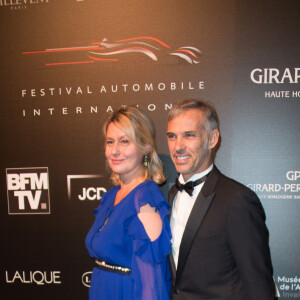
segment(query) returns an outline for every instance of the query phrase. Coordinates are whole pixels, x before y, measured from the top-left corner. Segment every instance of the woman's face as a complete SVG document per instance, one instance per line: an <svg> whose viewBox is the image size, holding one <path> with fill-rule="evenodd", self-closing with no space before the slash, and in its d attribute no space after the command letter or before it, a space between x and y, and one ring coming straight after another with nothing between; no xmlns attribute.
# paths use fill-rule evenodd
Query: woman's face
<svg viewBox="0 0 300 300"><path fill-rule="evenodd" d="M112 171L120 175L121 182L127 179L133 179L142 175L143 173L143 167L142 162L144 154L138 149L133 141L129 139L126 133L115 123L110 123L107 129L106 138L105 156Z"/></svg>

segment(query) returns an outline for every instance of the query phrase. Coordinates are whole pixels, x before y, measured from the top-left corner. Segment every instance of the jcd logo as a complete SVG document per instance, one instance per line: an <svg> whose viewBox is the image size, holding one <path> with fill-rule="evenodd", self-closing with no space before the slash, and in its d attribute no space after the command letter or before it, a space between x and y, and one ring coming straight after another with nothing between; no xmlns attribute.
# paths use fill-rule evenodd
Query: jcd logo
<svg viewBox="0 0 300 300"><path fill-rule="evenodd" d="M87 200L101 200L103 195L107 190L103 185L102 179L99 183L99 178L103 178L103 175L97 174L87 174L83 175L68 175L67 178L68 200L72 200L71 199L84 201Z"/></svg>
<svg viewBox="0 0 300 300"><path fill-rule="evenodd" d="M8 204L8 210L9 214L50 214L49 182L48 177L48 168L45 167L41 168L24 168L20 169L12 168L7 168L6 171L7 184Z"/></svg>
<svg viewBox="0 0 300 300"><path fill-rule="evenodd" d="M107 191L106 190L105 188L101 187L93 188L95 187L91 187L87 188L83 188L82 190L82 194L77 196L79 197L78 198L83 201L84 200L88 199L89 200L99 200L102 198L102 194Z"/></svg>

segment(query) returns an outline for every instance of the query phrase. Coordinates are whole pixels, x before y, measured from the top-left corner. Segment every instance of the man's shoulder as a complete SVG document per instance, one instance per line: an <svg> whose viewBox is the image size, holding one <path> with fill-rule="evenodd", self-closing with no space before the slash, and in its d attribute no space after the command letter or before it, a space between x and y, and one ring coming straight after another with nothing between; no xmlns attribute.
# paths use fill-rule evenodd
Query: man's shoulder
<svg viewBox="0 0 300 300"><path fill-rule="evenodd" d="M234 192L241 191L250 192L248 193L254 194L254 192L244 184L226 175L225 175L217 169L216 168L219 179L216 188L221 188L230 191Z"/></svg>

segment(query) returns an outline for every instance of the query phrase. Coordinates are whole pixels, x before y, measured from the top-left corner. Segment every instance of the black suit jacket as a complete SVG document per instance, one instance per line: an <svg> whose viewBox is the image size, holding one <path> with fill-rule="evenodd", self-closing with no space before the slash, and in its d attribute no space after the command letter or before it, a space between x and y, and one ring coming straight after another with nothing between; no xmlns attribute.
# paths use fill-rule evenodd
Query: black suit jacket
<svg viewBox="0 0 300 300"><path fill-rule="evenodd" d="M253 191L241 184L225 176L214 166L197 198L190 215L181 241L177 271L176 271L172 255L170 253L170 261L172 273L172 283L171 299L178 300L199 300L203 299L218 300L273 300L275 296L275 289L272 274L272 267L268 242L268 231L265 224L265 214L259 199ZM169 200L171 209L177 191L174 185L169 192Z"/></svg>

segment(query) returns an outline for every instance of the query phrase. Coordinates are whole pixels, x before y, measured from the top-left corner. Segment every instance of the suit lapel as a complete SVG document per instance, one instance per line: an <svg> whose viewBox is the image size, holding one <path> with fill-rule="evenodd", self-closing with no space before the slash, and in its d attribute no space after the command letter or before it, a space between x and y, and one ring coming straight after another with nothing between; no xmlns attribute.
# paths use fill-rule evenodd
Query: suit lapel
<svg viewBox="0 0 300 300"><path fill-rule="evenodd" d="M219 177L219 172L216 167L214 167L207 179L202 189L197 198L187 222L185 230L181 242L178 263L177 271L176 276L176 283L178 284L180 280L185 264L194 240L197 233L207 213L215 195L214 190L215 185Z"/></svg>
<svg viewBox="0 0 300 300"><path fill-rule="evenodd" d="M175 185L173 185L170 190L169 193L168 197L170 208L169 220L170 221L173 204L174 199L177 192ZM169 260L171 272L172 278L172 282L175 283L176 275L176 268L173 255L171 250L171 252L169 254Z"/></svg>
<svg viewBox="0 0 300 300"><path fill-rule="evenodd" d="M169 206L170 211L169 220L170 220L172 209L174 199L177 192L176 186L174 185L173 185L170 190L169 193L168 197L170 208Z"/></svg>

